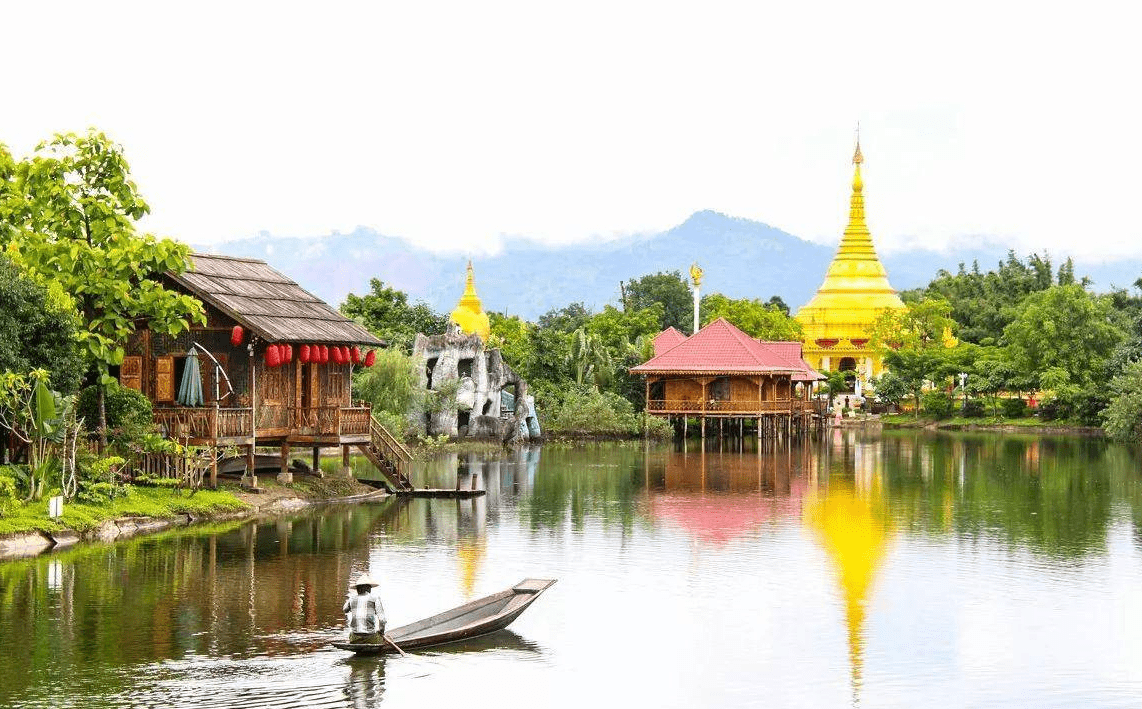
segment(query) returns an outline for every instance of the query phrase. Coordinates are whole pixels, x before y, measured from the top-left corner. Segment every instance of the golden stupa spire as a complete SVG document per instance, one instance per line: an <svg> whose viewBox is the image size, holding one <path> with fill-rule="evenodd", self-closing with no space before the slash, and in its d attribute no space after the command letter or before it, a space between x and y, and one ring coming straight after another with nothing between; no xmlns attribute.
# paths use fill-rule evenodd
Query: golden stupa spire
<svg viewBox="0 0 1142 709"><path fill-rule="evenodd" d="M490 333L490 322L487 314L483 311L482 304L476 292L474 282L474 269L470 259L467 265L466 283L465 289L456 308L452 312L450 318L452 322L457 324L466 334L477 334L486 341Z"/></svg>
<svg viewBox="0 0 1142 709"><path fill-rule="evenodd" d="M884 311L905 308L903 303L889 282L885 268L878 258L866 220L861 170L864 160L858 126L852 161L854 167L849 218L836 253L816 294L795 316L803 329L804 354L812 366L832 370L852 363L867 377L877 377L882 369L881 355L868 344L876 321Z"/></svg>

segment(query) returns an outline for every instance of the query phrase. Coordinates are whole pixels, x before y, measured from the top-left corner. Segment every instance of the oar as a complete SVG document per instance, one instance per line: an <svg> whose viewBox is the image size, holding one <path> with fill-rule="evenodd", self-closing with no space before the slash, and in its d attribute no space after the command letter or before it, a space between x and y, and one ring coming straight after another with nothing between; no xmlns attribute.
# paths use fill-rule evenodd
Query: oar
<svg viewBox="0 0 1142 709"><path fill-rule="evenodd" d="M383 639L389 643L393 647L403 656L408 656L408 654L404 651L386 634L382 634Z"/></svg>

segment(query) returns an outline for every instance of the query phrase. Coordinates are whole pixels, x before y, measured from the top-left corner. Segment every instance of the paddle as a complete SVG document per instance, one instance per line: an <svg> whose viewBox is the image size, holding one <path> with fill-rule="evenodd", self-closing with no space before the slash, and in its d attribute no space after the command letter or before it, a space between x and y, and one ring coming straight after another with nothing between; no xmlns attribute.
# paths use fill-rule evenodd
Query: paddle
<svg viewBox="0 0 1142 709"><path fill-rule="evenodd" d="M393 647L403 656L408 656L408 654L404 651L386 634L382 634L383 639L389 643Z"/></svg>

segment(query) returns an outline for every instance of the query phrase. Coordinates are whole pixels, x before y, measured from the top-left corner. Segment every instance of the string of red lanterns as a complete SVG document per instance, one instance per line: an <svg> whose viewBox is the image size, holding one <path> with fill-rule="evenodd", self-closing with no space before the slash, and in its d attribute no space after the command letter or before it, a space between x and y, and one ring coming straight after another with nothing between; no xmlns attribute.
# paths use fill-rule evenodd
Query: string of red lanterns
<svg viewBox="0 0 1142 709"><path fill-rule="evenodd" d="M337 345L333 346L314 344L303 344L298 347L298 362L305 364L328 364L331 360L336 364L341 365L350 364L371 367L375 363L376 350L369 350L363 354L359 346L351 346ZM265 351L265 363L267 367L277 367L290 363L294 357L294 349L292 344L268 344ZM240 345L242 335L240 326L236 326L231 336L232 344L236 339Z"/></svg>

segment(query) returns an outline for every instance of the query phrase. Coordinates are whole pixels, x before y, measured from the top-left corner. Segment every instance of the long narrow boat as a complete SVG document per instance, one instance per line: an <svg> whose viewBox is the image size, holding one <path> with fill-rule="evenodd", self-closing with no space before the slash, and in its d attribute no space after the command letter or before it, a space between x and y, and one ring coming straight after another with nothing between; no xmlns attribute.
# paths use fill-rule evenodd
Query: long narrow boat
<svg viewBox="0 0 1142 709"><path fill-rule="evenodd" d="M508 626L545 590L555 583L555 579L525 579L513 587L419 621L389 631L385 634L404 651L454 642L494 632ZM341 642L333 642L334 647L360 654L380 654L397 652L390 643L368 644Z"/></svg>

